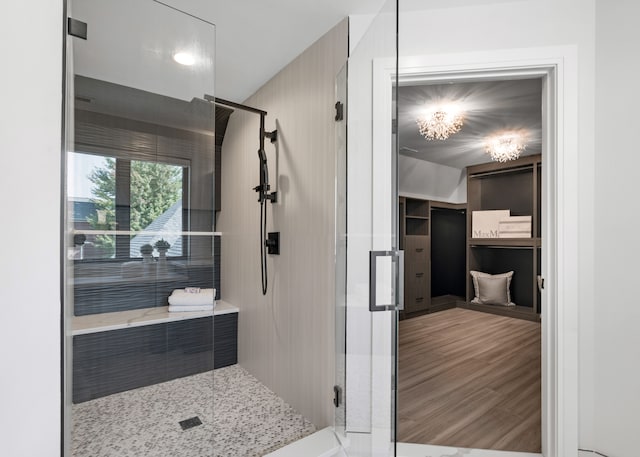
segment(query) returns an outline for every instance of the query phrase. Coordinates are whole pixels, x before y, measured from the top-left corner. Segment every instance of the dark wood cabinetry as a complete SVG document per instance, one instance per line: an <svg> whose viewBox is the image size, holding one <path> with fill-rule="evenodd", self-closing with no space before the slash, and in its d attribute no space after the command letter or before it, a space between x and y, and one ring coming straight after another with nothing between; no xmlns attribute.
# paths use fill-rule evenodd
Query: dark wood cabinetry
<svg viewBox="0 0 640 457"><path fill-rule="evenodd" d="M405 250L405 313L410 313L428 310L430 306L430 300L431 296L430 289L430 236L408 235L405 239L404 252Z"/></svg>
<svg viewBox="0 0 640 457"><path fill-rule="evenodd" d="M538 288L538 278L541 273L541 202L542 168L541 155L533 155L506 163L490 163L467 167L467 204L454 204L400 196L399 205L400 248L405 252L405 296L403 317L409 317L457 306L493 313L537 321L540 314L540 292ZM472 223L473 211L508 210L512 216L531 216L531 238L473 238ZM517 306L484 305L472 303L474 292L471 270L494 274L514 271L510 288L511 300Z"/></svg>
<svg viewBox="0 0 640 457"><path fill-rule="evenodd" d="M526 157L507 163L491 163L468 167L467 172L468 211L467 218L467 267L466 306L480 310L534 320L539 319L540 307L540 296L536 281L540 274L541 240L541 177L542 171L541 154ZM472 212L486 210L510 210L512 216L531 216L531 238L472 238ZM470 275L471 270L495 274L514 271L511 287L511 299L518 306L512 307L473 304L474 290L472 279Z"/></svg>
<svg viewBox="0 0 640 457"><path fill-rule="evenodd" d="M430 245L429 228L429 202L425 200L400 197L399 203L400 221L400 247L405 251L405 259L404 288L405 292L404 303L404 314L428 311L430 304L429 258Z"/></svg>
<svg viewBox="0 0 640 457"><path fill-rule="evenodd" d="M455 300L445 300L442 296L433 297L432 288L432 221L432 214L434 210L452 210L457 211L464 210L466 204L458 205L400 196L399 205L400 248L404 250L405 260L404 285L405 293L403 317L427 313L455 306ZM464 260L464 236L460 241L460 254ZM464 267L459 274L464 276ZM462 221L464 231L464 217Z"/></svg>

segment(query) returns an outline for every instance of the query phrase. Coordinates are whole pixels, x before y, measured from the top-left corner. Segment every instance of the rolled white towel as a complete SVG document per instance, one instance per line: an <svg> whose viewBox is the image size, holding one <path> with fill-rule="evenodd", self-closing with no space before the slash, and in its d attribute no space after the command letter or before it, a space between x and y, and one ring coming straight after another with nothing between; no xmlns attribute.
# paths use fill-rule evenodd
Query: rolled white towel
<svg viewBox="0 0 640 457"><path fill-rule="evenodd" d="M201 289L197 292L187 292L183 289L178 289L174 290L168 299L169 305L176 306L194 306L213 305L215 301L216 289Z"/></svg>
<svg viewBox="0 0 640 457"><path fill-rule="evenodd" d="M188 312L209 311L213 311L215 304L211 304L209 305L203 305L199 306L191 305L193 306L185 305L179 305L177 306L171 305L167 308L169 312Z"/></svg>

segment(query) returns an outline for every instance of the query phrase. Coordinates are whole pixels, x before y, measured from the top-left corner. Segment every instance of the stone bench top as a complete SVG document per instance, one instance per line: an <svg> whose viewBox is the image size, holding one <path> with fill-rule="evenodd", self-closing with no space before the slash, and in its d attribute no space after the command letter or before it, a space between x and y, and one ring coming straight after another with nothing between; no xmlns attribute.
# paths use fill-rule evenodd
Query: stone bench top
<svg viewBox="0 0 640 457"><path fill-rule="evenodd" d="M215 315L220 315L234 313L238 313L239 309L231 304L218 300L213 311L181 312L168 312L168 306L147 308L140 309L88 315L73 317L71 333L73 336L134 327L193 319Z"/></svg>

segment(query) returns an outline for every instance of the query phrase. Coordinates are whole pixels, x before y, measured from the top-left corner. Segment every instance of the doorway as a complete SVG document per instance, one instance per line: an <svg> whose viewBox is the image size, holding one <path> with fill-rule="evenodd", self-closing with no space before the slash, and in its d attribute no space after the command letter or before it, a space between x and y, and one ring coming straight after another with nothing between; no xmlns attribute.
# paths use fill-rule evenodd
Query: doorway
<svg viewBox="0 0 640 457"><path fill-rule="evenodd" d="M577 412L574 407L577 399L576 341L575 326L577 318L577 286L573 273L577 267L575 236L577 216L572 209L575 204L577 133L575 119L577 108L575 49L568 47L483 52L467 54L400 57L397 76L395 62L388 58L373 59L372 72L372 116L375 120L372 133L373 155L355 158L363 163L367 163L375 180L386 164L384 155L376 153L379 145L392 144L393 134L391 115L393 104L391 88L396 80L399 85L422 82L525 79L542 79L543 133L540 149L546 151L547 167L540 177L542 220L540 233L545 242L541 247L539 265L544 284L540 299L541 321L541 393L542 401L541 454L548 457L563 455L575 455L577 447ZM396 445L398 456L418 446L400 442ZM374 186L375 195L371 197L372 204L385 189L381 186ZM347 329L347 346L359 344ZM350 167L358 167L350 150ZM440 448L444 455L450 455L451 448ZM347 358L347 374L354 369ZM347 383L347 412L349 409L349 383ZM429 452L441 455L430 447ZM350 428L347 416L347 436ZM353 180L349 177L349 189Z"/></svg>
<svg viewBox="0 0 640 457"><path fill-rule="evenodd" d="M399 205L400 244L405 254L405 305L399 325L398 384L398 440L404 442L471 448L532 452L541 452L540 294L536 283L540 272L541 234L540 180L543 171L542 130L542 78L526 79L412 82L398 87ZM487 295L488 290L501 283L494 296Z"/></svg>

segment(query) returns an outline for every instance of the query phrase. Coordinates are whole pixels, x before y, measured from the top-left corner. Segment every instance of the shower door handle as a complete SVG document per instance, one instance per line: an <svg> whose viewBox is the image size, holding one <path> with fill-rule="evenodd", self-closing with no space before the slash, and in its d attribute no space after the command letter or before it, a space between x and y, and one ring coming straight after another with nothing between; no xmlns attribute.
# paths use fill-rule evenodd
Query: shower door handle
<svg viewBox="0 0 640 457"><path fill-rule="evenodd" d="M369 286L369 308L370 312L404 310L404 251L400 250L394 251L370 251L369 261L370 265ZM397 303L391 304L377 305L377 298L376 290L377 278L377 261L378 257L391 257L393 263L397 264L397 269L398 273L395 278L395 286Z"/></svg>

